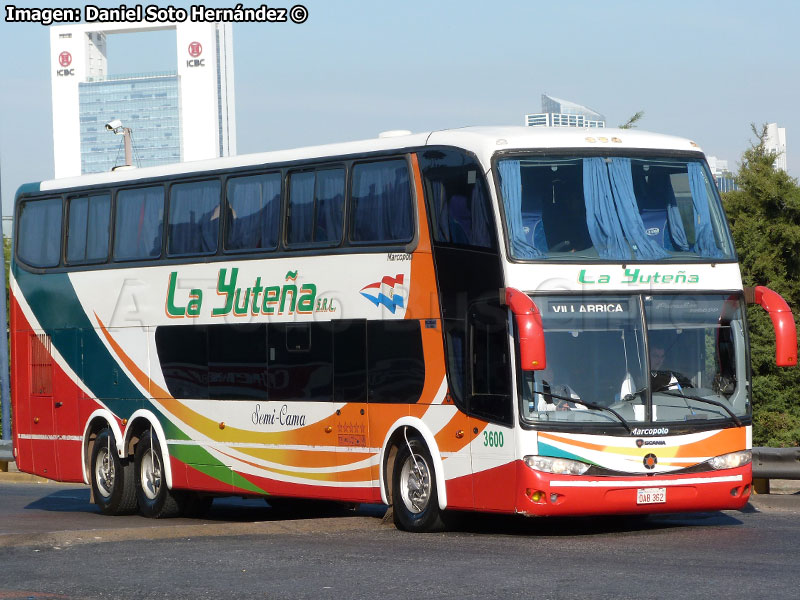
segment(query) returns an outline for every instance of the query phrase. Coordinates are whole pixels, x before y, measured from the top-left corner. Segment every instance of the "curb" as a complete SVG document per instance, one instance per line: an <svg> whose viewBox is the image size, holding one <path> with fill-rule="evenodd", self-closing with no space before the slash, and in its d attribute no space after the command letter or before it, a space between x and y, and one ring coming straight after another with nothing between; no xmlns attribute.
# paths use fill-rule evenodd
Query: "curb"
<svg viewBox="0 0 800 600"><path fill-rule="evenodd" d="M57 483L57 482L34 475L20 472L0 472L0 483L18 483L22 482L29 483Z"/></svg>
<svg viewBox="0 0 800 600"><path fill-rule="evenodd" d="M22 482L27 483L49 483L54 481L39 476L27 473L21 472L16 468L15 462L11 461L11 462L0 461L0 483L18 483Z"/></svg>

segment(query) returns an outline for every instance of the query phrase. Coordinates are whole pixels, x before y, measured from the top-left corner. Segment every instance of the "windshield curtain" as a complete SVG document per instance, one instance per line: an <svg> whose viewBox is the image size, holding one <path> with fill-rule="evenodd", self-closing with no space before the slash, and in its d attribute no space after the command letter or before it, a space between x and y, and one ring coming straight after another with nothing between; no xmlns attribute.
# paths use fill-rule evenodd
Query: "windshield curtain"
<svg viewBox="0 0 800 600"><path fill-rule="evenodd" d="M705 260L733 258L733 248L711 177L704 164L700 160L679 159L608 157L523 156L497 160L497 167L511 257L522 260L540 260L549 258L582 260L589 259L658 261L672 258Z"/></svg>
<svg viewBox="0 0 800 600"><path fill-rule="evenodd" d="M619 419L607 407L618 413L631 426L651 422L688 423L731 419L731 412L740 417L750 414L749 391L746 385L747 359L741 300L738 296L712 295L562 296L538 296L534 299L542 314L547 354L547 367L543 371L520 371L522 418L528 422L620 424ZM584 403L594 404L605 409L587 407Z"/></svg>

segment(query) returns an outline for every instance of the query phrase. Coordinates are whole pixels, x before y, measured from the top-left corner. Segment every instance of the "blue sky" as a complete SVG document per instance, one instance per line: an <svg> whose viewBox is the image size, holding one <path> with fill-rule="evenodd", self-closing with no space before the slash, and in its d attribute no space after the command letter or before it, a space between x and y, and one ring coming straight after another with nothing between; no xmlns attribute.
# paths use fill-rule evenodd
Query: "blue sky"
<svg viewBox="0 0 800 600"><path fill-rule="evenodd" d="M540 95L545 92L589 106L606 115L609 126L621 123L638 110L645 110L641 129L690 137L708 153L728 160L734 166L752 138L750 123L777 122L786 129L789 173L800 177L800 1L739 2L685 1L538 1L406 0L402 2L303 0L311 15L305 24L233 24L238 150L243 153L373 137L386 129L428 130L469 125L522 124L524 114L540 110ZM46 26L0 23L0 56L5 57L0 82L0 159L4 215L8 215L19 184L53 177L51 101L49 75L49 35ZM109 40L110 70L116 74L174 68L174 40L169 33L152 34L145 44L131 36L114 36ZM18 6L66 6L82 8L84 4L17 2ZM207 6L236 6L233 2L206 2ZM100 2L104 6L119 6L120 2ZM267 4L290 7L292 2Z"/></svg>

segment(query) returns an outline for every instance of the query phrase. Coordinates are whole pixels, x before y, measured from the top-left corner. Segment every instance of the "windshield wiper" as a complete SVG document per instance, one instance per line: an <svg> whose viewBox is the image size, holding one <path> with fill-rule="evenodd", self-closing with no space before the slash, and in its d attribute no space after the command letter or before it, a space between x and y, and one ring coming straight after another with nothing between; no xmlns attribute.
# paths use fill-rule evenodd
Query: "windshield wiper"
<svg viewBox="0 0 800 600"><path fill-rule="evenodd" d="M626 420L616 411L608 407L589 402L584 401L580 399L572 398L549 392L536 392L546 397L550 397L574 403L583 405L591 409L605 411L612 413L626 429L630 434L632 431Z"/></svg>
<svg viewBox="0 0 800 600"><path fill-rule="evenodd" d="M742 423L735 413L731 409L721 402L693 395L685 395L680 387L678 393L665 389L658 389L653 391L653 393L661 393L670 396L683 398L685 400L689 400L689 399L717 406L726 411L733 419L737 426L741 427Z"/></svg>

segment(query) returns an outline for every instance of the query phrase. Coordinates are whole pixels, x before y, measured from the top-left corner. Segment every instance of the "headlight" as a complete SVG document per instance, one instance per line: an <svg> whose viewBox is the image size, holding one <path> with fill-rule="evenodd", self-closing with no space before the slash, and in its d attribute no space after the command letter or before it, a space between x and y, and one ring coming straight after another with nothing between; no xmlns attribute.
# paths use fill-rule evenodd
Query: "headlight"
<svg viewBox="0 0 800 600"><path fill-rule="evenodd" d="M752 450L745 450L714 457L708 461L713 469L717 470L735 468L751 463L752 459Z"/></svg>
<svg viewBox="0 0 800 600"><path fill-rule="evenodd" d="M525 456L524 461L531 469L547 473L558 474L581 475L589 469L590 465L582 462L568 459L543 456Z"/></svg>

